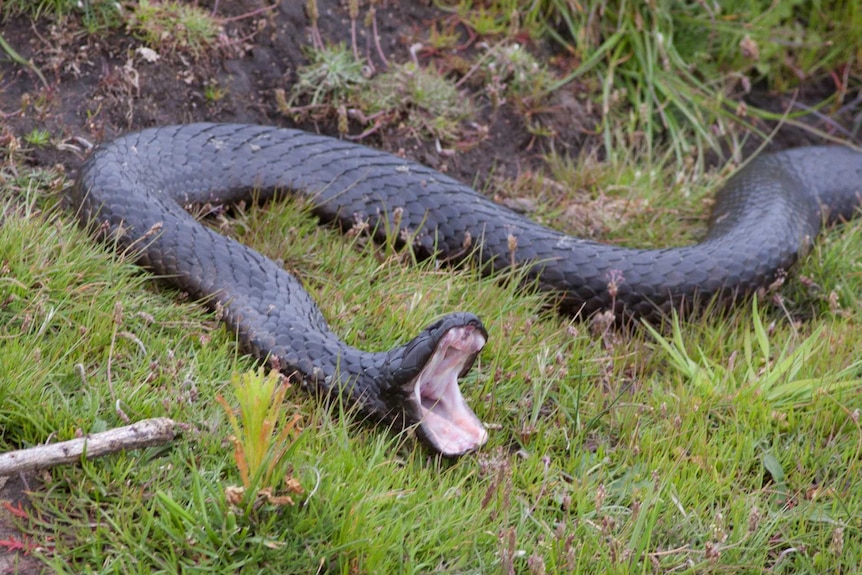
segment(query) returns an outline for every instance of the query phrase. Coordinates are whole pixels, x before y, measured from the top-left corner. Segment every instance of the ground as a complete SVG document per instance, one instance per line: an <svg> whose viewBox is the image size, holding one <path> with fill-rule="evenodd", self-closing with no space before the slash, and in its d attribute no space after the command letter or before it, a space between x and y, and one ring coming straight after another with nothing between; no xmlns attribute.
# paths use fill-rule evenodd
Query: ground
<svg viewBox="0 0 862 575"><path fill-rule="evenodd" d="M147 63L135 50L144 44L130 35L114 34L104 40L88 37L79 30L62 28L16 16L6 21L0 31L22 56L35 62L47 76L50 88L42 90L37 77L24 69L13 70L6 61L5 86L0 94L0 110L8 115L5 129L18 136L36 128L49 130L54 137L81 138L92 144L130 130L157 125L206 121L295 125L277 110L274 90L289 88L297 68L307 61L302 50L309 45L306 19L302 2L282 2L272 11L266 2L219 1L217 15L226 21L219 44L197 60L186 54L164 54L156 64ZM495 114L481 109L476 120L487 128L487 136L470 150L444 159L435 150L434 143L405 136L395 129L364 139L364 143L402 154L447 171L467 181L493 173L512 175L537 164L540 148L527 149L532 138L514 112L504 109ZM378 28L386 55L395 63L409 59L409 46L422 39L431 23L448 15L418 3L403 2L378 13ZM569 95L554 116L567 143L578 147L585 127L596 123ZM326 42L349 41L349 17L338 1L320 1L320 30ZM36 150L33 161L42 165L62 164L73 171L80 164L81 154L45 149ZM334 118L319 122L296 126L329 135L337 134ZM220 86L223 96L217 101L208 100L203 92L210 85ZM368 45L368 58L382 66L375 50ZM13 113L28 97L30 104L20 113Z"/></svg>
<svg viewBox="0 0 862 575"><path fill-rule="evenodd" d="M125 132L157 125L203 121L255 123L295 127L330 135L338 135L337 118L329 117L297 124L280 112L275 91L290 88L298 67L306 62L305 50L310 40L304 1L284 1L275 6L261 0L212 0L199 3L222 21L223 31L216 46L198 57L179 52L162 52L157 63L148 62L139 50L144 43L130 34L115 32L104 38L87 35L73 20L67 28L17 15L0 22L0 35L26 59L32 60L45 76L47 87L28 69L0 59L0 147L36 129L46 129L53 140L66 146L34 146L26 160L37 166L61 165L72 175L86 156L87 147ZM575 157L584 150L598 149L601 143L596 127L600 119L595 107L589 105L580 84L573 83L555 92L544 121L553 124L557 135L554 139L538 139L527 129L523 117L510 107L493 108L477 86L464 85L479 104L473 121L482 135L453 153L442 153L434 139L422 139L392 124L362 139L362 143L397 153L445 171L463 181L493 186L497 178L512 178L543 166L543 154L551 150ZM383 53L390 62L409 62L412 45L426 41L430 23L444 19L454 23L453 16L424 3L401 0L377 11L377 24ZM336 0L320 0L320 32L326 43L350 41L348 9ZM780 112L790 102L816 102L833 87L826 81L805 86L795 95L770 94L763 91L750 96L751 101ZM0 509L0 539L7 537L9 526L4 520L22 499L20 479L0 485L0 501L11 501L11 508ZM780 148L816 141L808 132L787 126L769 146ZM836 121L825 116L808 120L826 133L841 133L840 123L851 116L853 109L843 108ZM360 46L377 69L386 67L364 27L360 27ZM554 43L527 42L531 52L550 61L561 53ZM460 28L466 51L477 50L466 30ZM435 54L418 52L423 65L435 66ZM359 135L364 127L352 122L348 134ZM207 89L218 86L219 98L207 97ZM28 558L20 558L19 570L26 571ZM0 559L0 571L14 567Z"/></svg>
<svg viewBox="0 0 862 575"><path fill-rule="evenodd" d="M335 117L297 125L278 110L274 92L291 87L298 67L307 62L304 51L309 45L308 21L302 2L281 2L273 9L271 3L230 1L199 3L204 8L215 7L224 29L216 45L196 59L189 54L164 52L156 63L148 63L139 51L144 43L130 34L112 33L106 38L89 36L72 20L67 28L17 15L0 23L0 33L25 59L31 59L43 72L49 85L45 88L31 71L3 60L3 83L0 92L0 112L5 116L5 136L26 134L34 129L47 129L53 138L80 148L80 140L94 144L124 132L157 125L206 121L272 124L297 127L329 135L338 135ZM556 91L542 121L554 127L556 137L536 139L526 128L523 117L509 106L493 109L479 86L464 85L478 104L474 121L483 135L452 154L440 154L433 141L418 139L393 125L362 139L363 143L405 155L442 170L464 181L484 183L490 174L510 178L541 165L542 154L551 149L571 156L600 145L598 109L585 103L587 95L577 81ZM420 3L396 2L376 13L381 47L390 62L409 62L411 45L427 41L430 24L445 21L464 36L463 51L476 51L475 43L453 15ZM783 112L793 102L817 102L834 88L829 81L804 85L798 93L783 96L755 90L748 100L770 109ZM350 22L346 8L334 0L321 0L319 29L326 43L350 42ZM30 158L38 165L62 164L73 174L84 153L47 147L35 149ZM806 132L786 125L769 145L777 149L815 140ZM367 28L359 26L359 44L376 70L384 68ZM528 42L530 51L546 59L561 55L557 45L547 42ZM832 133L838 124L823 117L806 120ZM433 51L419 52L423 65L438 65ZM220 97L216 100L206 97L207 87L218 86ZM361 134L361 126L350 125L351 135ZM845 107L845 119L853 112Z"/></svg>

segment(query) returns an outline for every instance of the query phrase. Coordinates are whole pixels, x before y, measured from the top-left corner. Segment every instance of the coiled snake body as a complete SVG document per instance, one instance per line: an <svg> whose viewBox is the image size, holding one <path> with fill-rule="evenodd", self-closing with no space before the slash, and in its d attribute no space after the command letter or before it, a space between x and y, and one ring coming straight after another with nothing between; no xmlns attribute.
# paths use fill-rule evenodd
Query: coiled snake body
<svg viewBox="0 0 862 575"><path fill-rule="evenodd" d="M731 178L718 194L707 237L698 245L660 250L636 250L594 243L547 229L491 201L466 186L425 166L365 147L299 131L251 125L195 124L150 129L121 137L98 148L84 164L69 199L81 222L111 239L119 249L136 249L140 263L196 298L222 310L224 320L248 352L278 365L286 374L298 373L311 388L342 395L375 417L404 426L415 425L418 433L438 452L455 456L484 444L488 433L461 397L457 379L469 369L488 336L478 317L456 312L440 319L407 344L386 352L366 352L348 346L332 333L313 300L295 278L261 254L201 225L183 209L185 205L233 203L255 196L264 201L280 190L304 195L321 221L334 222L346 230L365 223L378 240L388 233L410 238L418 256L456 260L475 257L486 270L500 271L514 264L526 267L526 280L555 295L564 310L587 315L606 308L621 316L656 317L692 302L739 295L771 283L778 272L791 266L819 232L821 221L851 217L862 195L862 155L838 146L802 148L756 158Z"/></svg>

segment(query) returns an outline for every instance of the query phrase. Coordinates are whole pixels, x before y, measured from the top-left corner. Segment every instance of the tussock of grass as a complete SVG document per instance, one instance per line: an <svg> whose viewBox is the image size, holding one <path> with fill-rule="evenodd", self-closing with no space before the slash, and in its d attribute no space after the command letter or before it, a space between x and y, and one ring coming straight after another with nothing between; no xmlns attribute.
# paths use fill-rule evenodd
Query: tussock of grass
<svg viewBox="0 0 862 575"><path fill-rule="evenodd" d="M29 14L35 17L67 18L71 15L78 15L88 32L92 34L120 27L123 20L121 3L115 0L7 0L0 7L0 12L7 14Z"/></svg>
<svg viewBox="0 0 862 575"><path fill-rule="evenodd" d="M366 65L342 43L333 46L307 50L310 62L297 70L297 82L291 86L289 98L286 92L278 94L280 111L294 119L317 118L337 115L339 119L339 130L345 134L348 130L348 116L358 121L372 131L379 129L382 125L397 125L417 137L432 137L442 140L453 140L459 135L460 125L473 111L469 99L459 91L454 82L432 69L418 66L413 63L392 66L390 70L372 77Z"/></svg>
<svg viewBox="0 0 862 575"><path fill-rule="evenodd" d="M335 106L342 105L347 98L368 82L363 72L363 62L355 57L351 51L343 43L318 49L307 49L308 64L297 70L297 80L291 87L291 96L287 103L287 112L303 99L305 104L313 107L326 104Z"/></svg>
<svg viewBox="0 0 862 575"><path fill-rule="evenodd" d="M473 110L470 99L460 92L454 83L432 68L419 67L411 63L398 66L374 79L358 97L361 106L372 114L383 112L394 114L395 118L404 118L407 126L415 136L432 137L442 140L453 140L459 133L460 123L470 116Z"/></svg>
<svg viewBox="0 0 862 575"><path fill-rule="evenodd" d="M170 52L189 52L195 56L202 56L214 43L220 29L213 17L197 6L169 0L141 0L130 5L130 13L125 19L128 30L157 50L165 49Z"/></svg>

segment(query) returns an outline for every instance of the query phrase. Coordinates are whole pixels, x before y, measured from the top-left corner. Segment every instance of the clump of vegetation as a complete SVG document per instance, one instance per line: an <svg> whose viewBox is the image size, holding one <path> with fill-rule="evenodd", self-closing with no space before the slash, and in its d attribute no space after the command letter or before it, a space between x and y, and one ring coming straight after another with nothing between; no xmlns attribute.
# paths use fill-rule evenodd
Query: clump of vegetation
<svg viewBox="0 0 862 575"><path fill-rule="evenodd" d="M277 95L281 111L295 119L338 115L340 132L347 133L348 116L365 125L368 131L374 131L385 125L398 125L417 135L430 136L442 141L458 138L460 123L473 112L470 102L449 79L432 68L422 67L412 63L394 65L387 71L371 78L362 60L355 57L352 51L342 43L308 51L310 63L297 69L297 80L288 97L283 92Z"/></svg>
<svg viewBox="0 0 862 575"><path fill-rule="evenodd" d="M672 337L666 338L645 322L645 328L666 353L669 359L669 364L692 384L707 393L725 394L740 393L745 401L752 401L751 395L756 395L777 408L792 406L801 407L811 402L817 393L833 393L842 389L859 388L862 380L856 376L860 366L859 361L839 371L815 378L796 378L805 363L811 360L812 356L822 352L824 342L822 325L816 328L806 337L799 342L788 343L777 350L770 340L769 333L761 318L756 297L752 302L752 332L743 334L741 362L743 369L733 370L692 353L686 347L683 329L678 318L674 317L672 324ZM752 394L746 394L749 389Z"/></svg>
<svg viewBox="0 0 862 575"><path fill-rule="evenodd" d="M295 440L299 432L298 414L288 419L284 414L282 402L289 385L277 371L273 370L266 376L262 367L255 371L232 376L232 388L239 404L239 419L224 397L220 395L216 398L226 412L234 433L230 438L234 446L234 458L242 479L242 487L231 486L226 489L227 498L231 504L248 508L261 500L277 505L293 505L293 500L288 493L301 493L299 482L288 473L290 464L288 457L295 445Z"/></svg>
<svg viewBox="0 0 862 575"><path fill-rule="evenodd" d="M45 129L34 128L34 129L24 136L24 140L29 144L38 147L43 147L48 145L50 141L50 132Z"/></svg>
<svg viewBox="0 0 862 575"><path fill-rule="evenodd" d="M145 0L132 4L126 23L128 30L140 38L150 46L156 49L166 49L171 52L189 52L196 57L201 56L216 40L220 27L213 17L197 6L175 1L162 2Z"/></svg>
<svg viewBox="0 0 862 575"><path fill-rule="evenodd" d="M721 152L721 140L754 127L756 119L770 114L739 102L755 82L766 79L775 90L786 90L798 84L800 78L831 72L846 64L846 47L862 44L862 9L855 3L845 3L828 10L816 3L772 2L672 3L668 2L598 2L576 3L554 0L525 3L514 0L441 0L461 21L479 35L551 37L562 45L575 65L563 80L547 88L552 90L573 79L599 83L605 144L609 154L618 145L642 144L648 155L655 154L667 135L673 153L680 161L707 148ZM833 99L840 102L847 90L846 82L841 82Z"/></svg>
<svg viewBox="0 0 862 575"><path fill-rule="evenodd" d="M121 4L116 0L9 0L0 3L0 12L24 14L29 14L36 18L47 16L62 18L74 14L80 15L83 23L88 32L92 34L100 30L111 29L120 27L122 23Z"/></svg>
<svg viewBox="0 0 862 575"><path fill-rule="evenodd" d="M358 103L371 114L384 113L390 114L394 121L400 121L411 131L417 135L434 137L439 140L450 141L458 137L461 122L472 114L472 105L469 99L459 92L453 83L433 68L416 66L413 62L393 67L370 82L358 97Z"/></svg>
<svg viewBox="0 0 862 575"><path fill-rule="evenodd" d="M291 90L291 95L287 102L287 107L293 107L302 101L311 106L318 106L324 104L336 106L349 99L367 81L362 60L357 58L342 42L318 49L309 49L306 54L310 63L297 69L297 80Z"/></svg>
<svg viewBox="0 0 862 575"><path fill-rule="evenodd" d="M547 94L555 79L546 66L542 64L527 50L520 43L505 43L490 50L488 55L487 74L495 76L506 83L507 93L520 97L542 96Z"/></svg>
<svg viewBox="0 0 862 575"><path fill-rule="evenodd" d="M488 49L487 53L483 56L482 65L475 67L480 71L479 76L482 80L485 93L494 108L509 102L523 118L528 131L535 136L552 137L556 135L556 128L552 125L546 125L535 118L548 109L549 96L558 80L545 64L540 63L530 52L517 42L504 42ZM470 78L468 74L462 81Z"/></svg>

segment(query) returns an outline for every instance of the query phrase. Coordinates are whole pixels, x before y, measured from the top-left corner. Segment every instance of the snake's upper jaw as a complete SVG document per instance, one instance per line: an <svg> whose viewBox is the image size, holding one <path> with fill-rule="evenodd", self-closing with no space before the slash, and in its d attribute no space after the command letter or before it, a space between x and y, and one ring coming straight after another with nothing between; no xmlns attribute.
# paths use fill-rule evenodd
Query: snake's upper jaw
<svg viewBox="0 0 862 575"><path fill-rule="evenodd" d="M418 432L435 450L448 457L456 457L479 448L488 440L488 434L484 426L467 404L458 386L458 377L467 372L486 341L485 330L479 325L468 324L448 329L438 342L433 353L412 383L409 398L419 415Z"/></svg>

